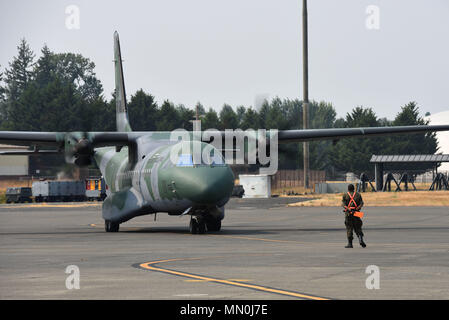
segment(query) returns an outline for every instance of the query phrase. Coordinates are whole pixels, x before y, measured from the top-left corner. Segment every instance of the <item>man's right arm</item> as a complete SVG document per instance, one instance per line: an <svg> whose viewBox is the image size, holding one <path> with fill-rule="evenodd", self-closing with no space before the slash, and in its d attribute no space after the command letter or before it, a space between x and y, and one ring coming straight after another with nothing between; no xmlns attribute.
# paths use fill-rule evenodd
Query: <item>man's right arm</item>
<svg viewBox="0 0 449 320"><path fill-rule="evenodd" d="M341 206L345 209L344 211L346 211L347 202L346 199L345 195L343 195L342 200Z"/></svg>

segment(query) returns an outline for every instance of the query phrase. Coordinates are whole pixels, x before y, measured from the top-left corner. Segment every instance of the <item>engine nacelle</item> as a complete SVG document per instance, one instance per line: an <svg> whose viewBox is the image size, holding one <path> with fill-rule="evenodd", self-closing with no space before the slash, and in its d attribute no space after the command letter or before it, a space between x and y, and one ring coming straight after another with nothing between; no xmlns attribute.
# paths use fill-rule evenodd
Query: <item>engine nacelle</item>
<svg viewBox="0 0 449 320"><path fill-rule="evenodd" d="M94 150L91 142L85 134L81 132L76 132L65 135L64 142L65 159L67 163L71 163L75 164L79 166L89 166L92 162L92 157L94 153Z"/></svg>

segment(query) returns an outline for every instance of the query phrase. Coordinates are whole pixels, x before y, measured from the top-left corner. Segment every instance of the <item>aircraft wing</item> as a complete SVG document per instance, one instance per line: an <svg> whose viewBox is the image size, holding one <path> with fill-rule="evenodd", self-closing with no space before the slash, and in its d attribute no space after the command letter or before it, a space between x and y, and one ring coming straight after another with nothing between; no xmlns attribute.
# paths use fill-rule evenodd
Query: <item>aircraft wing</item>
<svg viewBox="0 0 449 320"><path fill-rule="evenodd" d="M34 132L8 131L0 131L0 144L27 146L33 147L33 150L12 150L0 152L0 155L28 155L64 153L66 162L81 165L87 165L91 163L91 158L94 153L94 148L110 146L121 147L128 146L130 161L135 162L137 153L136 140L140 135L132 134L121 132Z"/></svg>
<svg viewBox="0 0 449 320"><path fill-rule="evenodd" d="M0 131L0 144L4 144L26 146L33 146L37 149L48 148L62 150L70 144L74 147L83 148L93 148L109 146L134 146L137 138L150 132L42 132L10 131ZM442 131L449 131L449 125L420 125L416 126L377 127L355 128L310 129L304 130L278 130L278 139L279 143L286 143L319 140L338 140L342 138L369 136L389 135L419 133ZM226 132L220 132L223 138L229 133ZM169 137L170 132L166 132L166 138ZM206 142L210 141L202 140Z"/></svg>
<svg viewBox="0 0 449 320"><path fill-rule="evenodd" d="M135 138L136 138L134 134L130 134L118 132L40 132L18 131L0 131L0 144L24 146L37 146L63 148L66 140L74 140L77 142L84 139L90 142L93 147L114 146L121 146L128 145L134 142Z"/></svg>
<svg viewBox="0 0 449 320"><path fill-rule="evenodd" d="M15 131L0 131L0 144L16 145L23 146L51 146L58 147L64 140L64 134L57 133L53 132L37 132Z"/></svg>
<svg viewBox="0 0 449 320"><path fill-rule="evenodd" d="M449 125L418 125L416 126L374 127L356 128L345 128L323 129L292 130L280 130L278 133L278 139L279 143L299 142L317 140L338 140L342 138L369 136L391 135L402 134L422 133L440 131L449 131Z"/></svg>

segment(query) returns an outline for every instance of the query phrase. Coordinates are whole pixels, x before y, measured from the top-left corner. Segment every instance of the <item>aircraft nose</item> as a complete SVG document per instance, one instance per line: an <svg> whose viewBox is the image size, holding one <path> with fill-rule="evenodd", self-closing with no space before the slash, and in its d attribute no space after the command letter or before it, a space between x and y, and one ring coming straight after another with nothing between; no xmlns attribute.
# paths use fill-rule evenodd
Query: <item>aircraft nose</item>
<svg viewBox="0 0 449 320"><path fill-rule="evenodd" d="M186 168L180 168L177 173L175 178L176 184L176 190L181 197L188 199L196 204L216 204L221 201L230 197L234 183L234 176L229 167L225 166L223 167L208 167Z"/></svg>

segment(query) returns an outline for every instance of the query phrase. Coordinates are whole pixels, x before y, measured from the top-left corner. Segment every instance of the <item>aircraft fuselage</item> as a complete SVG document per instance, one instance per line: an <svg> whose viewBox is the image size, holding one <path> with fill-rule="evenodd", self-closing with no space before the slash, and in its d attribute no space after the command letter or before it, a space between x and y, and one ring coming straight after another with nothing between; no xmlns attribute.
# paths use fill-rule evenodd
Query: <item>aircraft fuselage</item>
<svg viewBox="0 0 449 320"><path fill-rule="evenodd" d="M209 215L221 220L224 215L223 207L229 199L234 183L234 177L231 169L224 162L211 164L173 163L171 156L173 152L178 152L180 142L174 142L153 134L137 139L137 158L135 163L129 162L129 152L128 147L124 147L119 151L114 147L95 148L94 157L108 187L108 195L103 206L103 219L120 223L139 215L149 214L159 212L166 212L172 215L190 214L195 215ZM210 145L196 141L203 148ZM183 157L190 157L184 153Z"/></svg>

